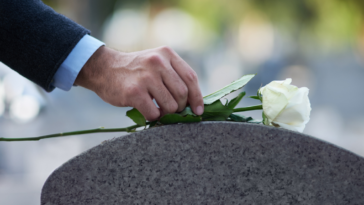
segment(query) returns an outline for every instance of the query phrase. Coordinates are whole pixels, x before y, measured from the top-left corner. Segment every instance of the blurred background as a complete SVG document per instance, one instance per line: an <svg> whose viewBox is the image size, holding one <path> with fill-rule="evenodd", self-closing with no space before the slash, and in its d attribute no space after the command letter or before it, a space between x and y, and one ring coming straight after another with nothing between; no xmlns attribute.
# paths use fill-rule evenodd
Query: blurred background
<svg viewBox="0 0 364 205"><path fill-rule="evenodd" d="M257 76L243 89L250 95L254 95L259 87L273 80L282 80L288 77L293 79L293 85L309 87L312 107L311 119L304 132L308 134L349 150L359 155L364 156L364 12L364 0L296 0L162 0L48 0L43 2L92 31L93 36L105 42L109 47L128 52L168 45L177 51L191 66L198 73L201 90L205 96L246 74L257 73ZM0 63L0 137L30 137L54 133L101 127L124 127L134 124L124 114L130 108L116 108L104 102L93 93L80 87L74 87L68 92L57 89L50 93L46 93L30 82ZM41 188L48 176L58 167L68 160L105 140L123 135L123 133L108 133L41 140L37 142L0 142L0 204L39 204ZM241 106L258 104L253 99L243 99ZM262 112L243 113L259 119Z"/></svg>

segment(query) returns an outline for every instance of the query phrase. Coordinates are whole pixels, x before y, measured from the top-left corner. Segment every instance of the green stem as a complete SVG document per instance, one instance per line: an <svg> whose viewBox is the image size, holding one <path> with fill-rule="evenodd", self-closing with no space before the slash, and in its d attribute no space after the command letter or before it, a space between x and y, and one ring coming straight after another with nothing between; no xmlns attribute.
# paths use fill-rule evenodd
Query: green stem
<svg viewBox="0 0 364 205"><path fill-rule="evenodd" d="M23 138L0 138L0 141L37 141L42 139L60 137L68 136L73 135L79 135L95 133L117 132L129 132L134 130L135 129L144 126L137 125L133 125L128 127L122 128L108 128L110 129L100 128L87 130L83 130L70 132L61 133L46 135L41 136L37 137ZM256 110L260 110L262 109L262 105L256 105L254 106L246 107L233 109L233 112L240 112ZM145 124L150 125L150 121Z"/></svg>
<svg viewBox="0 0 364 205"><path fill-rule="evenodd" d="M144 126L137 125L133 125L128 127L122 128L108 128L110 129L100 128L87 130L83 130L70 132L61 133L46 135L37 137L21 138L0 138L0 141L37 141L42 139L51 138L68 136L73 135L78 135L94 133L113 132L129 132L134 130L135 129ZM151 123L149 122L145 123L147 124L147 125Z"/></svg>
<svg viewBox="0 0 364 205"><path fill-rule="evenodd" d="M246 107L233 109L233 112L241 112L248 111L257 110L261 110L263 109L262 105L256 105L254 106Z"/></svg>

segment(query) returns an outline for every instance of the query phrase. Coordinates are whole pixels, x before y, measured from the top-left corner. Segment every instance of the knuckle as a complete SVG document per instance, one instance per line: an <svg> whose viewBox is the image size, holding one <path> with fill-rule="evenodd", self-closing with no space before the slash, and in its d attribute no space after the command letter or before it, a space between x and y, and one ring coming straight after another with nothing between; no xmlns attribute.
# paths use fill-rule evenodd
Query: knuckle
<svg viewBox="0 0 364 205"><path fill-rule="evenodd" d="M141 75L140 74L139 83L137 84L141 85L143 84L147 84L149 83L153 80L153 76L150 74L145 73Z"/></svg>
<svg viewBox="0 0 364 205"><path fill-rule="evenodd" d="M119 107L124 107L125 106L123 102L121 102L113 100L109 100L105 99L104 101L114 106Z"/></svg>
<svg viewBox="0 0 364 205"><path fill-rule="evenodd" d="M160 49L162 52L169 53L169 54L173 53L173 49L171 47L167 46L164 46L160 47Z"/></svg>
<svg viewBox="0 0 364 205"><path fill-rule="evenodd" d="M115 106L120 107L124 107L128 106L128 103L123 100L119 101L118 101Z"/></svg>
<svg viewBox="0 0 364 205"><path fill-rule="evenodd" d="M170 102L167 107L166 110L168 113L175 113L178 109L178 104L175 102Z"/></svg>
<svg viewBox="0 0 364 205"><path fill-rule="evenodd" d="M191 83L192 82L197 82L198 81L198 77L195 71L193 70L192 70L188 72L187 75L187 81Z"/></svg>
<svg viewBox="0 0 364 205"><path fill-rule="evenodd" d="M125 92L126 96L130 97L133 96L141 95L142 94L142 90L137 86L135 85L131 85L133 86L129 86L127 87Z"/></svg>
<svg viewBox="0 0 364 205"><path fill-rule="evenodd" d="M124 107L129 106L127 98L123 97L126 95L119 95L121 93L117 93L114 92L110 93L106 94L108 95L102 95L98 94L101 98L101 99L105 101L105 102L117 107ZM118 97L119 96L121 97L121 99Z"/></svg>
<svg viewBox="0 0 364 205"><path fill-rule="evenodd" d="M178 90L178 94L177 92L178 97L184 99L182 98L187 98L188 94L188 88L184 85L182 86L180 86Z"/></svg>
<svg viewBox="0 0 364 205"><path fill-rule="evenodd" d="M161 56L157 54L153 54L147 57L147 63L153 65L161 65L163 64L163 60Z"/></svg>

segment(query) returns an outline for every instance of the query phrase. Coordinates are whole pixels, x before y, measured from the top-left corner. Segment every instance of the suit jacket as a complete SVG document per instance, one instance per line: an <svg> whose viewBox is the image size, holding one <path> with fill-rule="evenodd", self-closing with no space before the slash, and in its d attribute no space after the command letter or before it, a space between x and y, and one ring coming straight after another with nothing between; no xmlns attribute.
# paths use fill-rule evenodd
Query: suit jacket
<svg viewBox="0 0 364 205"><path fill-rule="evenodd" d="M0 61L27 78L49 91L53 89L51 85L54 75L62 63L83 36L90 33L89 31L62 15L57 13L52 9L44 4L39 0L0 0Z"/></svg>

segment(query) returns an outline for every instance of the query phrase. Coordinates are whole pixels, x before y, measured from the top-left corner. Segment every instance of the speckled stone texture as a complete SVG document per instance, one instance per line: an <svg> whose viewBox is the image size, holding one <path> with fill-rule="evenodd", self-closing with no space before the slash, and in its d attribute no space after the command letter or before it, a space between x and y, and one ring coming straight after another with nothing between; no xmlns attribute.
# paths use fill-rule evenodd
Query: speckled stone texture
<svg viewBox="0 0 364 205"><path fill-rule="evenodd" d="M276 205L293 204L321 205L338 204L364 204L364 159L347 151L309 136L281 129L261 125L227 122L202 122L204 123L170 125L131 134L108 141L70 160L52 173L43 187L41 198L41 205L66 204L88 205L97 204L184 204L188 205L197 204L272 204Z"/></svg>

